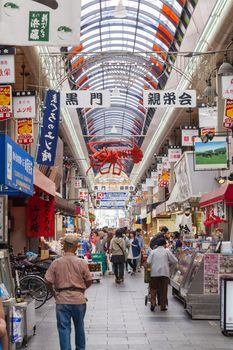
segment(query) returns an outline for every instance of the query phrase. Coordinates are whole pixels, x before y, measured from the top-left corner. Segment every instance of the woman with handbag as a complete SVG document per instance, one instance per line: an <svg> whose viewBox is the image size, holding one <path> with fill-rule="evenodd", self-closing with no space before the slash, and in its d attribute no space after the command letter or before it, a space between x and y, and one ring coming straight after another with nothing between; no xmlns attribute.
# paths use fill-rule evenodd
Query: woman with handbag
<svg viewBox="0 0 233 350"><path fill-rule="evenodd" d="M111 255L111 261L113 265L113 271L115 275L116 279L116 283L120 283L123 282L124 278L124 273L125 253L126 249L125 242L123 237L123 233L121 229L117 229L115 235L116 236L111 239L110 246L109 250Z"/></svg>
<svg viewBox="0 0 233 350"><path fill-rule="evenodd" d="M141 252L141 248L138 240L136 236L136 232L131 232L130 235L130 244L128 256L128 263L132 269L131 275L134 275L136 271L137 263L137 261L140 257Z"/></svg>

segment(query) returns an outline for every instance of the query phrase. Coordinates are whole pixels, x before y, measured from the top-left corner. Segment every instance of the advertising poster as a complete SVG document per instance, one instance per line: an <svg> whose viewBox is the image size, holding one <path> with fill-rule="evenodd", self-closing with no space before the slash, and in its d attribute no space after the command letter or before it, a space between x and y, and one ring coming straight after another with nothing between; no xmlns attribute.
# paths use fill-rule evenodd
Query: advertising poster
<svg viewBox="0 0 233 350"><path fill-rule="evenodd" d="M19 91L13 93L13 115L15 119L30 118L34 119L35 117L36 119L36 92L34 91Z"/></svg>
<svg viewBox="0 0 233 350"><path fill-rule="evenodd" d="M82 200L88 200L88 190L84 189L80 189L79 192L79 199Z"/></svg>
<svg viewBox="0 0 233 350"><path fill-rule="evenodd" d="M161 187L168 187L170 178L170 170L166 170L168 171L163 171L161 175L159 175L158 180L158 186Z"/></svg>
<svg viewBox="0 0 233 350"><path fill-rule="evenodd" d="M226 138L222 137L215 136L213 140L206 143L202 142L201 138L196 138L194 143L195 147L194 155L195 159L195 170L226 169L228 168L228 148Z"/></svg>
<svg viewBox="0 0 233 350"><path fill-rule="evenodd" d="M19 144L28 145L26 144L31 144L34 142L33 133L33 123L32 119L26 118L28 119L18 119L16 125L16 142Z"/></svg>
<svg viewBox="0 0 233 350"><path fill-rule="evenodd" d="M224 114L223 123L223 127L227 129L231 129L233 125L233 99L226 99L225 102Z"/></svg>
<svg viewBox="0 0 233 350"><path fill-rule="evenodd" d="M0 0L0 7L1 19L0 24L1 40L1 44L6 45L35 46L41 45L52 46L59 46L78 45L80 41L80 22L81 0L14 0L10 1L6 0Z"/></svg>
<svg viewBox="0 0 233 350"><path fill-rule="evenodd" d="M211 253L206 253L204 256L204 294L218 294L219 292L219 274L218 276L219 268L219 254Z"/></svg>
<svg viewBox="0 0 233 350"><path fill-rule="evenodd" d="M10 85L1 85L0 88L0 120L2 120L7 119L12 117L12 89Z"/></svg>
<svg viewBox="0 0 233 350"><path fill-rule="evenodd" d="M4 48L0 49L0 84L4 84L9 83L7 84L15 83L15 56L14 58L15 52L15 48L11 48L7 49L8 48Z"/></svg>

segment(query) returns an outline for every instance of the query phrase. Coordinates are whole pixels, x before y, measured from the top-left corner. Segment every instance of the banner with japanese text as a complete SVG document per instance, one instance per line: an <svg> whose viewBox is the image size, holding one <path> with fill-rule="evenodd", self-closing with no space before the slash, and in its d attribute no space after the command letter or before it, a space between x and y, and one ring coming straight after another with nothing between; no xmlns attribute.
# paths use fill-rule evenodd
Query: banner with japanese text
<svg viewBox="0 0 233 350"><path fill-rule="evenodd" d="M44 200L37 195L33 195L29 200L27 206L27 237L54 237L54 207L55 209L54 196L48 200Z"/></svg>
<svg viewBox="0 0 233 350"><path fill-rule="evenodd" d="M196 90L184 90L180 91L172 90L144 90L143 93L143 105L146 107L157 108L161 108L172 107L179 108L196 107Z"/></svg>
<svg viewBox="0 0 233 350"><path fill-rule="evenodd" d="M226 99L233 99L233 75L229 76L223 76L221 77L222 83L222 97Z"/></svg>
<svg viewBox="0 0 233 350"><path fill-rule="evenodd" d="M15 56L14 58L15 52L15 48L1 48L0 51L0 84L8 84L15 83Z"/></svg>
<svg viewBox="0 0 233 350"><path fill-rule="evenodd" d="M36 92L34 91L16 91L18 92L13 92L13 115L15 119L26 118L36 118Z"/></svg>
<svg viewBox="0 0 233 350"><path fill-rule="evenodd" d="M76 91L72 90L70 91L61 91L61 107L74 108L109 108L111 105L111 98L110 91L106 90L78 90Z"/></svg>
<svg viewBox="0 0 233 350"><path fill-rule="evenodd" d="M80 41L80 28L81 6L81 0L13 0L15 1L0 0L0 7L1 19L0 23L1 41L1 45L39 46L37 45L56 46L61 46L78 45Z"/></svg>
<svg viewBox="0 0 233 350"><path fill-rule="evenodd" d="M18 119L16 122L16 142L19 144L24 144L22 145L31 144L34 142L33 133L33 123L32 119L27 118L25 119Z"/></svg>
<svg viewBox="0 0 233 350"><path fill-rule="evenodd" d="M3 120L8 119L12 117L12 87L9 85L1 85L0 88L0 120Z"/></svg>
<svg viewBox="0 0 233 350"><path fill-rule="evenodd" d="M228 129L232 129L233 125L233 100L231 99L227 99L225 100L224 117L223 124L224 128Z"/></svg>
<svg viewBox="0 0 233 350"><path fill-rule="evenodd" d="M46 94L44 105L43 124L41 128L41 133L39 141L39 145L37 157L37 163L49 166L53 166L55 161L56 151L57 146L59 125L60 111L60 93L53 90L48 90Z"/></svg>

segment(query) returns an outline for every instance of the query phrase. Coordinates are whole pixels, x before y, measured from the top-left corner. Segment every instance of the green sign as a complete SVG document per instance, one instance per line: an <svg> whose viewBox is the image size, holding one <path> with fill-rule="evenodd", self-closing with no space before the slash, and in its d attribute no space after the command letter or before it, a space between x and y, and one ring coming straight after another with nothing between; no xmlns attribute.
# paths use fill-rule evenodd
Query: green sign
<svg viewBox="0 0 233 350"><path fill-rule="evenodd" d="M29 22L29 36L28 40L31 41L49 41L49 26L50 14L49 12L41 11L30 11Z"/></svg>

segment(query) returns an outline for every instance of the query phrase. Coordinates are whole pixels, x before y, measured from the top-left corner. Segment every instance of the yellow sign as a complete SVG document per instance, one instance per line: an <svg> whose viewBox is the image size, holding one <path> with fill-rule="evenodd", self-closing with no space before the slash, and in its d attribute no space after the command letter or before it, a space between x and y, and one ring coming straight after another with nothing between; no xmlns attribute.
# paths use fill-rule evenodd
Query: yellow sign
<svg viewBox="0 0 233 350"><path fill-rule="evenodd" d="M10 85L4 85L0 86L0 115L2 115L8 113L12 113L12 89Z"/></svg>

